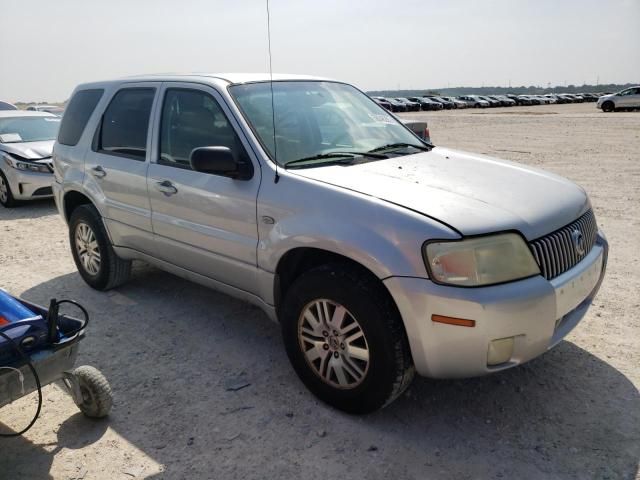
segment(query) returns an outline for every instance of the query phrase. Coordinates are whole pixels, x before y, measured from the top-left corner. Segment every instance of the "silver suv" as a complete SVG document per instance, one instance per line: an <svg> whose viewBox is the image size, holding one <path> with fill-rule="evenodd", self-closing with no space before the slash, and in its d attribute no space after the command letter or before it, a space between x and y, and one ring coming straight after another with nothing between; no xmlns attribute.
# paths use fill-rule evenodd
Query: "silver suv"
<svg viewBox="0 0 640 480"><path fill-rule="evenodd" d="M414 373L435 378L483 375L515 366L542 354L562 340L584 316L602 280L607 259L607 242L597 226L586 191L561 177L500 160L434 146L422 140L357 88L341 82L298 76L230 75L152 76L81 85L75 91L64 116L54 152L56 203L68 226L72 254L81 276L92 287L103 291L123 284L129 276L131 260L143 260L173 273L256 304L281 324L285 347L294 369L309 389L325 402L349 412L368 412L389 404L409 385Z"/></svg>
<svg viewBox="0 0 640 480"><path fill-rule="evenodd" d="M602 96L598 98L596 106L605 112L609 112L617 110L634 109L640 108L640 86L635 86L616 93Z"/></svg>

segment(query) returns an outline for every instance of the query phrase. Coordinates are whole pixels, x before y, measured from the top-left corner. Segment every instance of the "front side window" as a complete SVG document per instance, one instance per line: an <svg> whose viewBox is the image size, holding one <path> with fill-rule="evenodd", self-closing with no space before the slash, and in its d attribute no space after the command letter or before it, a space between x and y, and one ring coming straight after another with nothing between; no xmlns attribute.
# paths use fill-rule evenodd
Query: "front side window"
<svg viewBox="0 0 640 480"><path fill-rule="evenodd" d="M60 118L53 116L18 116L16 117L10 117L0 118L0 143L17 143L55 140L60 126Z"/></svg>
<svg viewBox="0 0 640 480"><path fill-rule="evenodd" d="M139 160L145 160L147 139L151 109L155 93L155 88L129 88L118 91L111 101L104 113L97 140L97 150L102 152Z"/></svg>
<svg viewBox="0 0 640 480"><path fill-rule="evenodd" d="M405 144L414 146L419 149L426 149L417 138L383 108L352 86L340 83L321 81L273 81L273 101L269 81L231 86L229 90L270 157L282 165L289 162L324 155L335 155L343 153L371 152L390 145Z"/></svg>
<svg viewBox="0 0 640 480"><path fill-rule="evenodd" d="M160 133L160 156L157 163L174 167L190 169L190 160L191 152L196 148L208 146L222 146L227 147L233 152L237 159L247 161L246 153L232 126L216 100L210 95L199 90L179 89L167 89L165 96L162 111Z"/></svg>

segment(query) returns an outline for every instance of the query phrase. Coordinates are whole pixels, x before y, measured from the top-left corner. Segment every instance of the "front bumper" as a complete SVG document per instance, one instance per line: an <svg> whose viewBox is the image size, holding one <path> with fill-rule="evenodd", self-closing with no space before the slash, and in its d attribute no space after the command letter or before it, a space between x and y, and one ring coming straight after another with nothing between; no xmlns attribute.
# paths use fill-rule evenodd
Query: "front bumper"
<svg viewBox="0 0 640 480"><path fill-rule="evenodd" d="M606 269L608 246L605 236L598 234L597 242L590 253L575 267L550 281L540 276L495 286L474 288L463 288L438 285L427 279L408 277L390 277L383 281L397 304L405 325L416 370L420 375L435 378L456 378L478 376L512 367L535 358L558 344L583 318L600 286ZM513 337L513 352L508 360L498 365L488 366L488 352L490 341ZM474 320L474 328L432 322L432 314Z"/></svg>
<svg viewBox="0 0 640 480"><path fill-rule="evenodd" d="M13 196L17 200L29 200L39 198L48 198L53 195L51 187L54 177L52 173L43 173L20 170L11 167L7 167L2 169L6 177Z"/></svg>

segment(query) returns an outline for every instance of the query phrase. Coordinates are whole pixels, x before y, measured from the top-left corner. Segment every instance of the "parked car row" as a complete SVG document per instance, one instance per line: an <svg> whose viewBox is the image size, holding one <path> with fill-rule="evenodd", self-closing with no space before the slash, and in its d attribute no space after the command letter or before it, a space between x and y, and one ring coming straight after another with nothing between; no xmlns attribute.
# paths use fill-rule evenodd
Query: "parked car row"
<svg viewBox="0 0 640 480"><path fill-rule="evenodd" d="M514 94L498 95L467 95L455 97L449 96L427 95L419 97L372 97L378 104L390 111L396 112L432 111L465 108L481 108L557 104L591 102L596 102L604 93L556 94L549 93L542 95L518 95Z"/></svg>

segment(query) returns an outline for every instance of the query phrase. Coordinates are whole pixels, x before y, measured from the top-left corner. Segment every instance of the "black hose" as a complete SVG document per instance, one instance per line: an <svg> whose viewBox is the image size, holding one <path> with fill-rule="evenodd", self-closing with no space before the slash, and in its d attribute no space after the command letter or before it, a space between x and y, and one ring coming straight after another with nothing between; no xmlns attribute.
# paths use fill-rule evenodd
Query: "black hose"
<svg viewBox="0 0 640 480"><path fill-rule="evenodd" d="M75 306L80 309L84 316L84 322L81 327L71 332L64 332L66 336L71 337L77 335L87 327L89 323L89 316L87 310L81 305L77 301L63 299L56 302L56 308L62 304L70 304Z"/></svg>
<svg viewBox="0 0 640 480"><path fill-rule="evenodd" d="M18 432L8 433L0 433L0 437L14 437L22 435L30 429L34 425L38 418L42 407L42 393L40 379L30 359L22 350L14 340L3 332L0 332L0 336L6 339L14 348L26 363L33 375L36 383L38 395L38 404L36 412L30 423L22 430Z"/></svg>

